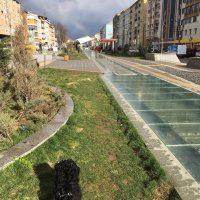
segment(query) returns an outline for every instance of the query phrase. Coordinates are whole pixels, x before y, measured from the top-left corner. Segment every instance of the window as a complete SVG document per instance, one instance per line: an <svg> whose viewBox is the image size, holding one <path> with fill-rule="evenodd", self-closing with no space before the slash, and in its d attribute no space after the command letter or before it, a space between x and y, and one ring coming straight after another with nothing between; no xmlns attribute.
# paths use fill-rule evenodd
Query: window
<svg viewBox="0 0 200 200"><path fill-rule="evenodd" d="M194 28L194 34L197 34L197 28Z"/></svg>
<svg viewBox="0 0 200 200"><path fill-rule="evenodd" d="M189 35L191 35L192 31L192 29L189 29Z"/></svg>
<svg viewBox="0 0 200 200"><path fill-rule="evenodd" d="M185 30L185 37L187 34L187 30Z"/></svg>
<svg viewBox="0 0 200 200"><path fill-rule="evenodd" d="M197 22L197 16L194 16L193 18L193 22Z"/></svg>

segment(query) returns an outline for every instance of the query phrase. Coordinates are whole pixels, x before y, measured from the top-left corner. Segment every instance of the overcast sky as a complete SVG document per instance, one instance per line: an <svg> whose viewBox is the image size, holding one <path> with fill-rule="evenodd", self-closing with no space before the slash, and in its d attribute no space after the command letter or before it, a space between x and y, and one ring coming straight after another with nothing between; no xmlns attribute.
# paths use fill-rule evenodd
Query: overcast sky
<svg viewBox="0 0 200 200"><path fill-rule="evenodd" d="M52 23L61 22L68 31L68 36L75 39L88 35L92 37L94 34L100 32L100 29L107 23L113 20L116 13L120 13L124 9L129 7L137 0L18 0L23 6L26 11L32 12L36 14L43 15L47 16Z"/></svg>

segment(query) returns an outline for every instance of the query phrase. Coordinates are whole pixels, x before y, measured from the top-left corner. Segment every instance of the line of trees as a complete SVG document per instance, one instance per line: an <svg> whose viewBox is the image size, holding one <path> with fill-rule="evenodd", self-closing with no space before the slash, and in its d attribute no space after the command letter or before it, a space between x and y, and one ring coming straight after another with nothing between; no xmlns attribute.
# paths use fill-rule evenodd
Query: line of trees
<svg viewBox="0 0 200 200"><path fill-rule="evenodd" d="M67 30L60 22L56 22L58 23L54 24L55 28L55 36L56 36L59 47L61 47L66 43L68 38L67 37Z"/></svg>

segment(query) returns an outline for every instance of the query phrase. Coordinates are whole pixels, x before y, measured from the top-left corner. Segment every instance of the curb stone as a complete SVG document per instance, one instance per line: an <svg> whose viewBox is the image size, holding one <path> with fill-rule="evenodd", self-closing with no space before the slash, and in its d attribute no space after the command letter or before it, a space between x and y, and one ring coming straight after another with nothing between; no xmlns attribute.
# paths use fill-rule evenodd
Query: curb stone
<svg viewBox="0 0 200 200"><path fill-rule="evenodd" d="M66 105L61 107L57 114L52 118L53 119L38 131L16 145L3 152L0 153L0 170L4 169L5 168L16 160L30 153L50 138L55 135L60 128L65 125L69 118L73 112L74 105L72 100L70 96L66 93Z"/></svg>

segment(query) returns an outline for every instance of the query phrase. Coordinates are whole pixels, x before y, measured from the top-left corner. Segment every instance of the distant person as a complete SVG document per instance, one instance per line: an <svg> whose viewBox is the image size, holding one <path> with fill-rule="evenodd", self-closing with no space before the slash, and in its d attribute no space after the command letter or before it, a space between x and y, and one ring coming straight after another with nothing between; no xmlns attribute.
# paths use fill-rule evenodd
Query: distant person
<svg viewBox="0 0 200 200"><path fill-rule="evenodd" d="M82 54L83 49L82 45L80 45L80 51Z"/></svg>

